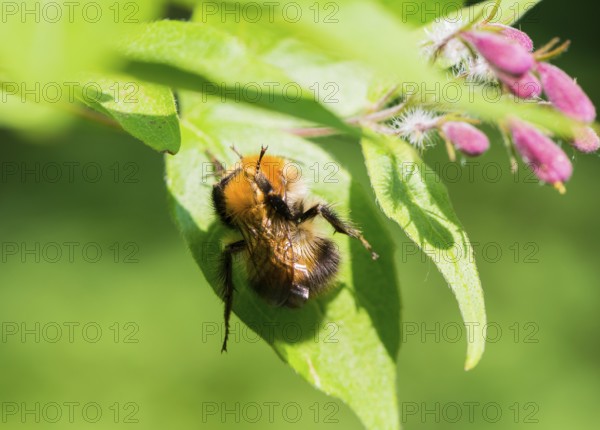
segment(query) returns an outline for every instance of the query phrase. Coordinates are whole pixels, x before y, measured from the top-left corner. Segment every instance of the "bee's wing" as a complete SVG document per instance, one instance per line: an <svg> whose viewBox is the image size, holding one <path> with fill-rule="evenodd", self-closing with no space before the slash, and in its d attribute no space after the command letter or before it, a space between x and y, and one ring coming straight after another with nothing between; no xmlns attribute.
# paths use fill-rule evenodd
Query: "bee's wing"
<svg viewBox="0 0 600 430"><path fill-rule="evenodd" d="M250 276L253 281L253 288L262 296L271 302L277 304L283 304L289 296L289 291L294 279L294 252L293 245L290 235L288 223L281 223L268 227L248 226L242 230L247 244L248 253L251 264L249 268L251 272Z"/></svg>

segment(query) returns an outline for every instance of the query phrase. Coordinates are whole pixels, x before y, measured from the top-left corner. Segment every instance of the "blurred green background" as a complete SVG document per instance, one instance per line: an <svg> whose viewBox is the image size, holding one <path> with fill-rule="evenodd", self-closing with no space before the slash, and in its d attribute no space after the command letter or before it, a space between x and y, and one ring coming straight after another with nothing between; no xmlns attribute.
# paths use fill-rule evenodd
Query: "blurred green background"
<svg viewBox="0 0 600 430"><path fill-rule="evenodd" d="M222 320L222 304L207 285L167 213L162 157L123 133L81 119L62 134L34 143L8 130L0 130L0 242L3 250L0 265L0 392L2 428L117 428L127 424L146 429L309 428L362 428L348 407L316 390L286 367L268 346L244 331L234 316L234 334L228 355L220 354L221 334L211 332ZM600 322L597 311L600 306L600 229L596 226L600 208L596 187L600 179L600 161L597 155L575 157L575 172L565 196L535 184L522 172L516 180L509 174L505 152L498 143L488 154L459 171L448 166L442 147L430 152L425 159L444 176L457 212L476 247L479 268L485 291L492 338L482 361L473 372L463 372L466 332L456 333L460 318L455 300L436 269L399 236L398 269L401 286L404 334L399 359L399 393L405 428L499 428L580 429L595 428L600 417L596 403L600 395ZM520 24L539 46L555 35L574 40L571 50L556 63L576 78L600 106L599 59L595 31L598 3L583 3L577 8L566 8L564 3L545 1ZM74 242L72 257L67 242ZM502 178L494 181L499 167Z"/></svg>

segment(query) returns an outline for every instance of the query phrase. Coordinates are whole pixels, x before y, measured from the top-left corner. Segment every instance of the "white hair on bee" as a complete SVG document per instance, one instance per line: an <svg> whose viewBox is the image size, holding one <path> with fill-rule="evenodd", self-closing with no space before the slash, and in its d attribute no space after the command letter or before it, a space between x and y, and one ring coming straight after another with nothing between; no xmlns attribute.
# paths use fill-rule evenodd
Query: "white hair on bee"
<svg viewBox="0 0 600 430"><path fill-rule="evenodd" d="M440 117L433 112L417 107L409 110L400 116L394 119L392 123L393 127L400 137L404 138L415 147L420 150L424 150L429 144L433 131L437 126Z"/></svg>
<svg viewBox="0 0 600 430"><path fill-rule="evenodd" d="M297 202L307 199L308 195L308 187L305 180L302 177L302 170L296 163L287 163L286 161L285 167L288 179L286 183L286 200L292 205Z"/></svg>

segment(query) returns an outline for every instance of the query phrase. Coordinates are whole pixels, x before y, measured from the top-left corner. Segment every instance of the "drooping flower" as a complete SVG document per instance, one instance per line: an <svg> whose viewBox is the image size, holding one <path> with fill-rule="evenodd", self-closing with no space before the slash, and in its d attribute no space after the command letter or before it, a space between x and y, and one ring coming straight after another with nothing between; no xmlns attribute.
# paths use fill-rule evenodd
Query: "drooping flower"
<svg viewBox="0 0 600 430"><path fill-rule="evenodd" d="M468 42L489 62L491 66L500 71L512 75L519 76L528 72L533 68L535 61L531 53L530 53L519 44L500 35L492 32L478 31L468 31L461 33L461 37Z"/></svg>
<svg viewBox="0 0 600 430"><path fill-rule="evenodd" d="M498 73L499 80L507 87L510 92L520 98L525 99L538 98L542 93L542 84L533 73L529 72L519 77L515 77L504 73Z"/></svg>
<svg viewBox="0 0 600 430"><path fill-rule="evenodd" d="M572 173L572 165L566 154L547 136L530 124L517 120L511 120L509 126L516 149L521 155L523 159L532 169L538 178L544 182L552 184L560 190L564 189L561 185L568 180Z"/></svg>
<svg viewBox="0 0 600 430"><path fill-rule="evenodd" d="M492 24L488 24L487 28L488 27L499 31L500 34L506 38L515 42L522 46L526 50L529 52L532 52L534 48L533 42L529 36L524 32L520 30L513 27L498 23L494 23Z"/></svg>
<svg viewBox="0 0 600 430"><path fill-rule="evenodd" d="M412 108L398 118L394 119L392 124L394 129L400 137L404 137L407 141L420 150L425 149L431 136L439 121L439 116L433 112L425 110L421 108Z"/></svg>
<svg viewBox="0 0 600 430"><path fill-rule="evenodd" d="M570 143L579 151L585 153L591 153L597 151L600 147L600 138L596 132L590 127L583 127L575 133L574 140Z"/></svg>
<svg viewBox="0 0 600 430"><path fill-rule="evenodd" d="M479 156L488 150L490 145L488 137L478 129L472 125L464 122L452 121L444 122L440 128L445 138L446 138L460 151L469 156Z"/></svg>
<svg viewBox="0 0 600 430"><path fill-rule="evenodd" d="M542 62L538 63L537 67L545 93L552 104L563 113L575 119L589 123L594 121L596 117L596 111L595 107L589 98L578 84L566 73L559 68L551 64Z"/></svg>

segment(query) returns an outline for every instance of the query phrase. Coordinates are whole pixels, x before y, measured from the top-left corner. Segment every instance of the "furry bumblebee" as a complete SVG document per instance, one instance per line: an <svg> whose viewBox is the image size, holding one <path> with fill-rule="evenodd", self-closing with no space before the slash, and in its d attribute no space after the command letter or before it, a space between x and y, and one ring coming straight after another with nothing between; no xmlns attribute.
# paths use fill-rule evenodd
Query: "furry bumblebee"
<svg viewBox="0 0 600 430"><path fill-rule="evenodd" d="M222 280L222 296L224 303L225 334L221 352L226 351L229 332L229 321L232 308L234 290L233 275L233 254L244 253L250 285L255 292L273 306L300 307L308 300L316 297L330 285L338 270L340 257L333 241L318 234L312 222L318 216L322 217L338 232L360 240L375 260L379 258L360 231L337 215L328 204L318 203L310 205L306 203L307 193L303 183L296 177L291 177L284 158L265 155L267 148L262 147L259 155L243 156L234 149L241 161L228 171L213 156L213 163L220 181L213 186L212 197L214 208L219 218L226 226L239 232L243 239L226 245L223 251L219 268Z"/></svg>

